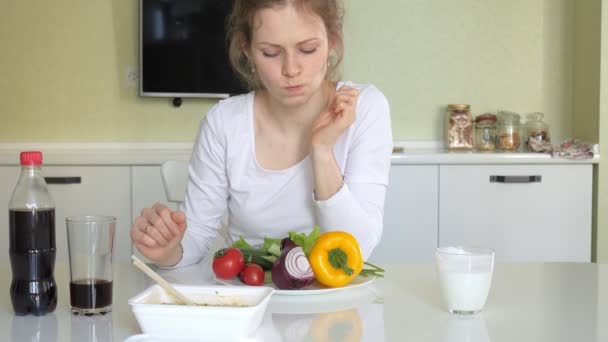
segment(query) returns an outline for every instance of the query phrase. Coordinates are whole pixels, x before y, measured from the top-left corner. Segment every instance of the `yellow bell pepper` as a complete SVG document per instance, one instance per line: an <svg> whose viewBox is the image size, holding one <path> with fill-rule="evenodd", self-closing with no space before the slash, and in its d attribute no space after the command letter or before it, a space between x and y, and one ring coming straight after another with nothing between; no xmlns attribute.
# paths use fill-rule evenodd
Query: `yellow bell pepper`
<svg viewBox="0 0 608 342"><path fill-rule="evenodd" d="M331 287L338 287L346 285L362 271L364 261L357 241L354 236L346 232L340 231L333 231L321 234L311 251L308 257L312 270L317 280L324 285Z"/></svg>

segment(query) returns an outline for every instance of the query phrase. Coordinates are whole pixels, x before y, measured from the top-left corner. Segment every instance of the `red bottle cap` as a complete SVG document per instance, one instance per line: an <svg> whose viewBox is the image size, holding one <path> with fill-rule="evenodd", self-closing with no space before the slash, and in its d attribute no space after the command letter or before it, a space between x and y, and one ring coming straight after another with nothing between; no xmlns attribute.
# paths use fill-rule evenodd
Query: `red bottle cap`
<svg viewBox="0 0 608 342"><path fill-rule="evenodd" d="M25 151L20 153L20 163L22 166L25 165L33 165L37 166L42 164L42 153L39 151Z"/></svg>

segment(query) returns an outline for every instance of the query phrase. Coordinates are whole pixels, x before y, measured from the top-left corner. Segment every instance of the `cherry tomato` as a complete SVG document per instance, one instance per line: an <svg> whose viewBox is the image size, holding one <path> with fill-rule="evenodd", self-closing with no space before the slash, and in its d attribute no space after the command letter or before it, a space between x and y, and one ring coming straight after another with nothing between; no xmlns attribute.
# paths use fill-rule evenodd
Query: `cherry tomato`
<svg viewBox="0 0 608 342"><path fill-rule="evenodd" d="M226 248L218 251L214 256L212 267L214 273L218 278L225 279L229 279L234 277L238 275L243 269L245 264L244 260L244 256L240 250L236 248Z"/></svg>
<svg viewBox="0 0 608 342"><path fill-rule="evenodd" d="M257 286L264 284L264 278L265 274L263 269L260 265L253 263L248 263L243 270L240 275L241 281L248 285Z"/></svg>

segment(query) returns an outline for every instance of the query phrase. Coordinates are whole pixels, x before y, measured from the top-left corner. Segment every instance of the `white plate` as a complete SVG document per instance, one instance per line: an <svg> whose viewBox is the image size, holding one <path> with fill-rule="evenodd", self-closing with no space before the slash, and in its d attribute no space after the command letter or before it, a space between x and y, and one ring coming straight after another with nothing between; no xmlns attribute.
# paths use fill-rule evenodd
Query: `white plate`
<svg viewBox="0 0 608 342"><path fill-rule="evenodd" d="M357 276L348 284L342 287L328 287L323 285L316 281L309 285L297 290L289 290L279 289L272 283L266 283L264 285L275 289L274 295L287 295L291 296L310 295L323 294L343 290L355 288L366 285L374 281L377 277L367 277ZM215 281L221 284L235 286L249 286L240 281L239 277L235 277L231 279L221 279L213 275Z"/></svg>

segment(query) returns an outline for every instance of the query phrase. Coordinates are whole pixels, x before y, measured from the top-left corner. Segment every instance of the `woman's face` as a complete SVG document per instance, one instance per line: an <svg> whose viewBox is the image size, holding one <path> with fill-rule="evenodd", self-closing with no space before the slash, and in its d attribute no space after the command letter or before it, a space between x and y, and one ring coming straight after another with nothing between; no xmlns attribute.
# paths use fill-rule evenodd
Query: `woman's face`
<svg viewBox="0 0 608 342"><path fill-rule="evenodd" d="M280 7L264 9L255 14L250 54L260 79L273 98L286 106L297 106L307 102L312 96L320 91L327 72L329 45L326 29L322 19L311 12L300 11L291 5Z"/></svg>

